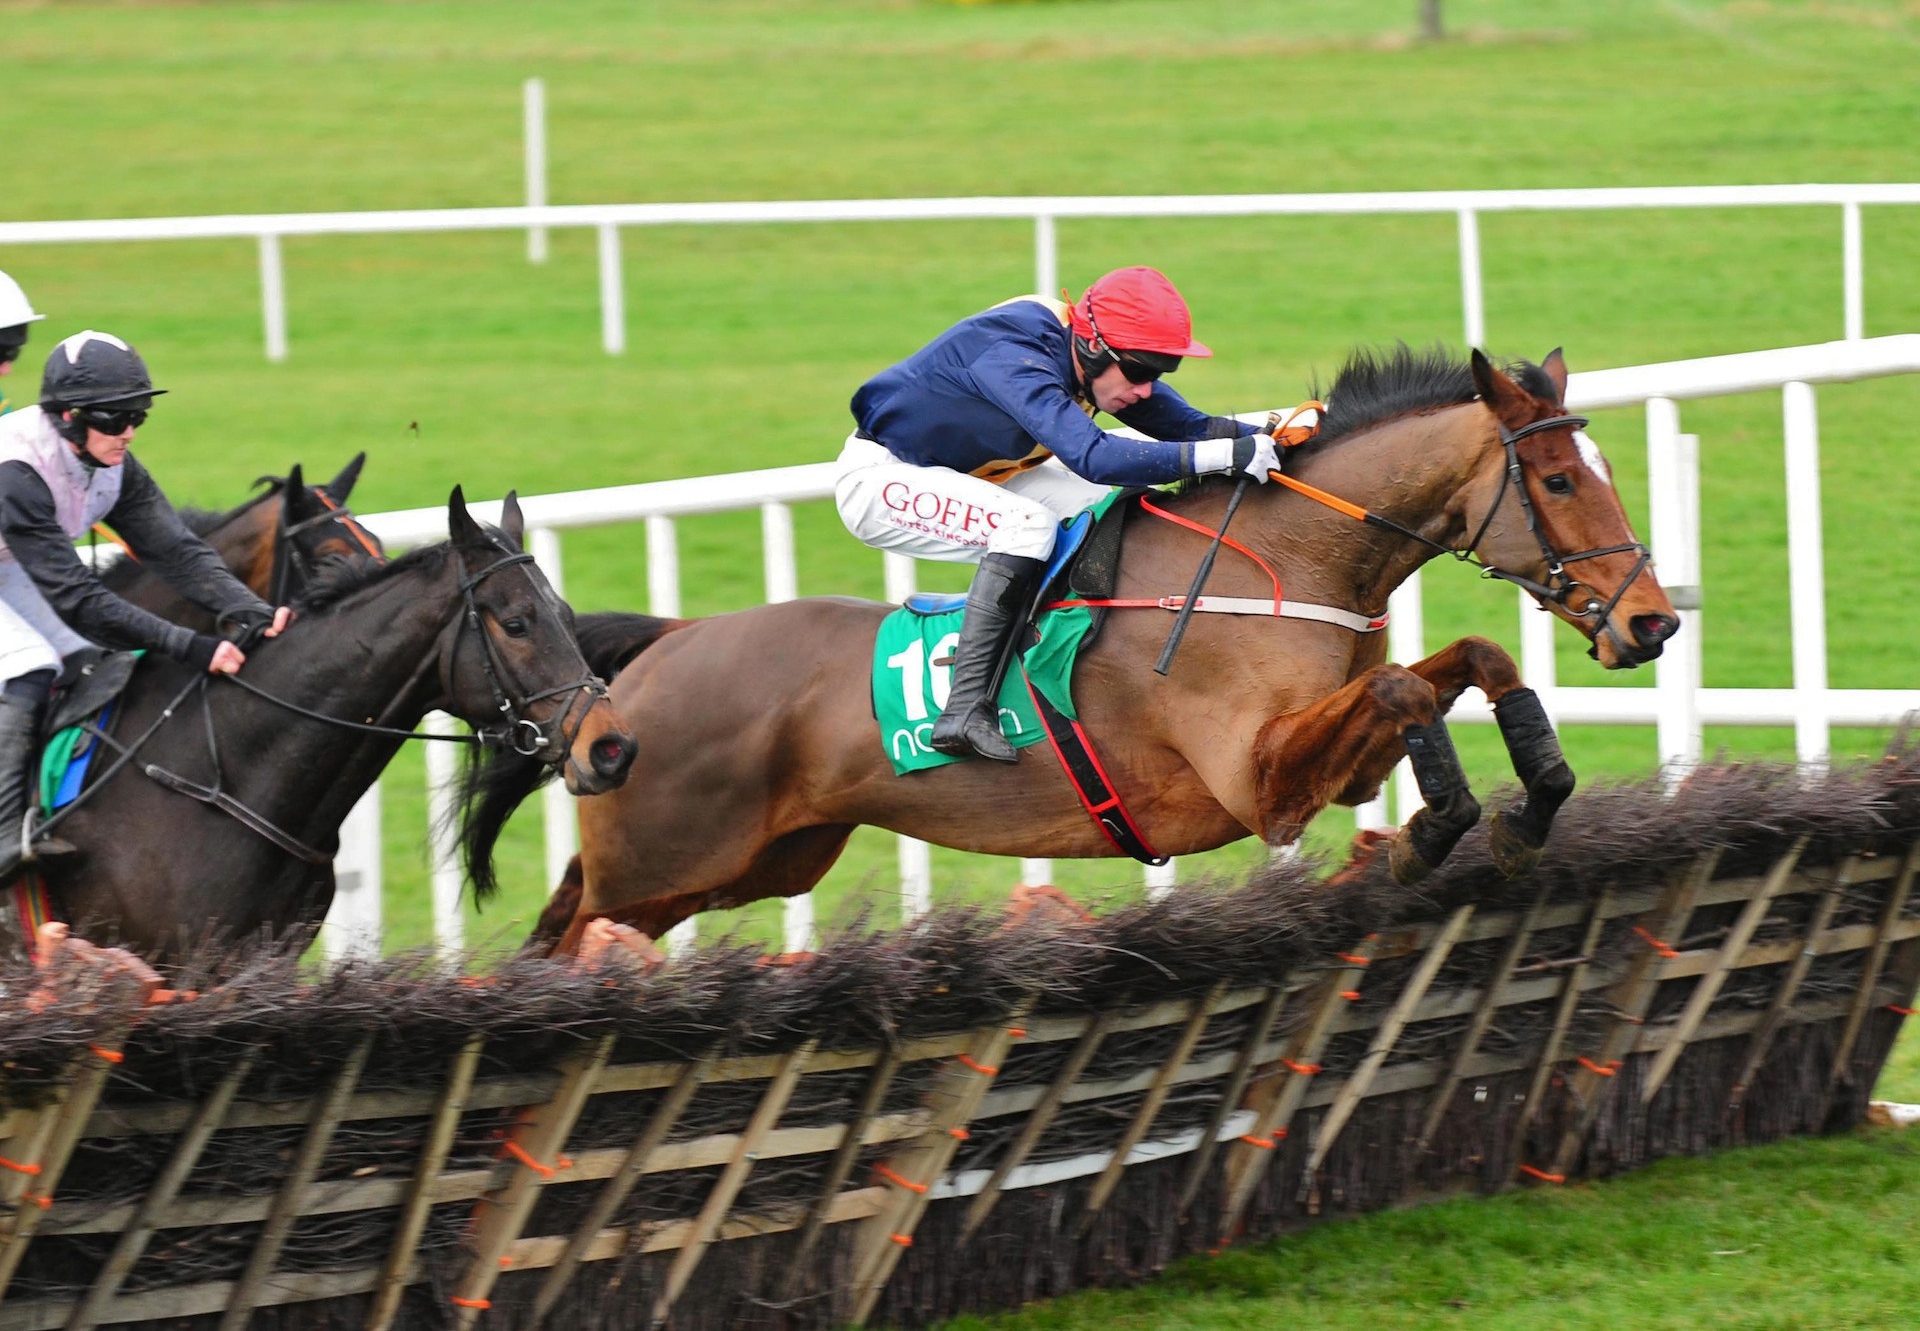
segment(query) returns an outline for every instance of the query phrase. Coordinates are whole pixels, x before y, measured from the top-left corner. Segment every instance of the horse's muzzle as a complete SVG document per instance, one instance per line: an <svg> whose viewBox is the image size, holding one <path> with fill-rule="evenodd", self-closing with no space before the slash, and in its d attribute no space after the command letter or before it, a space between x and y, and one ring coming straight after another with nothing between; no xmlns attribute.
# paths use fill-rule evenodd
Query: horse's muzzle
<svg viewBox="0 0 1920 1331"><path fill-rule="evenodd" d="M567 787L574 795L591 795L604 793L620 786L628 774L637 752L637 746L632 737L623 733L609 731L592 740L588 746L588 760L584 768L571 754L564 763L564 771Z"/></svg>

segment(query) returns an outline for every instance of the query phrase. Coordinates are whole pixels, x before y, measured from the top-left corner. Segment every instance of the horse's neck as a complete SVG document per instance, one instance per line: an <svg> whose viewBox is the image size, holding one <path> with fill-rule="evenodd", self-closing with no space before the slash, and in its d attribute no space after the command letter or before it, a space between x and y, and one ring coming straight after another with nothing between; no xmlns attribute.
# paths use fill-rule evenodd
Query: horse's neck
<svg viewBox="0 0 1920 1331"><path fill-rule="evenodd" d="M1310 452L1289 475L1407 528L1441 546L1456 547L1465 541L1464 493L1485 460L1488 441L1484 407L1472 402L1389 421ZM1271 482L1266 503L1242 505L1256 512L1242 534L1237 517L1234 534L1272 561L1291 598L1325 601L1363 612L1383 610L1389 593L1439 551L1391 531L1355 519L1300 495L1284 494Z"/></svg>

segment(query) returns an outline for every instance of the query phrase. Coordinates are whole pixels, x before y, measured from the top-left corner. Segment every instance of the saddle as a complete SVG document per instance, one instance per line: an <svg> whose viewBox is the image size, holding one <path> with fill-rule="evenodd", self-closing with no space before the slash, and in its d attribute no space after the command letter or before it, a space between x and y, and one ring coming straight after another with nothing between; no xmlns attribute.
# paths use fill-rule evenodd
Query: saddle
<svg viewBox="0 0 1920 1331"><path fill-rule="evenodd" d="M91 721L103 726L110 708L127 687L142 652L88 647L66 658L37 738L38 757L32 769L43 774L43 789L47 789L44 812L51 812L75 799L83 786L96 748L95 737L86 727Z"/></svg>

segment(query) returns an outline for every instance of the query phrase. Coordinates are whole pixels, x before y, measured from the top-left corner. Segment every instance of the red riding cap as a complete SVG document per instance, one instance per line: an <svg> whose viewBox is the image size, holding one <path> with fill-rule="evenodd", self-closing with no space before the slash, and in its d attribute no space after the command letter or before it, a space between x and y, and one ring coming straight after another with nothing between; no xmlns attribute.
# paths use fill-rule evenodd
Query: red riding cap
<svg viewBox="0 0 1920 1331"><path fill-rule="evenodd" d="M1138 266L1115 270L1098 279L1071 309L1072 326L1075 334L1092 342L1096 336L1113 350L1145 351L1180 357L1210 357L1211 349L1193 339L1191 314L1185 301L1166 275L1151 267Z"/></svg>

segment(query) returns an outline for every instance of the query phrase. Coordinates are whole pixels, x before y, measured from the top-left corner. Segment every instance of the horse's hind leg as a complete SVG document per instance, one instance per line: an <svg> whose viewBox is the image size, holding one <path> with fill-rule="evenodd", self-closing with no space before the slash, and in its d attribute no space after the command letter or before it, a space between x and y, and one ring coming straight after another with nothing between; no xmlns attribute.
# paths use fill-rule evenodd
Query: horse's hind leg
<svg viewBox="0 0 1920 1331"><path fill-rule="evenodd" d="M1535 867L1556 813L1575 788L1575 779L1536 693L1522 684L1516 665L1504 649L1484 638L1471 637L1460 640L1409 668L1433 685L1444 712L1468 685L1480 688L1492 703L1503 739L1525 793L1521 800L1494 815L1490 829L1489 851L1498 871L1511 879Z"/></svg>
<svg viewBox="0 0 1920 1331"><path fill-rule="evenodd" d="M1403 753L1411 753L1426 805L1395 835L1389 855L1394 874L1403 884L1418 881L1438 865L1479 817L1479 807L1468 787L1442 720L1436 688L1410 669L1386 664L1367 671L1319 703L1269 721L1256 741L1257 797L1264 838L1272 845L1295 839L1308 820L1338 796L1376 789Z"/></svg>

